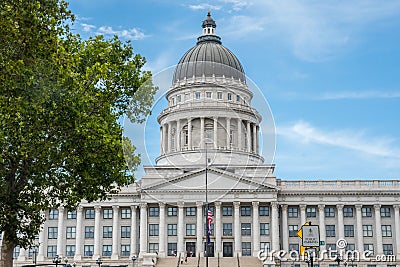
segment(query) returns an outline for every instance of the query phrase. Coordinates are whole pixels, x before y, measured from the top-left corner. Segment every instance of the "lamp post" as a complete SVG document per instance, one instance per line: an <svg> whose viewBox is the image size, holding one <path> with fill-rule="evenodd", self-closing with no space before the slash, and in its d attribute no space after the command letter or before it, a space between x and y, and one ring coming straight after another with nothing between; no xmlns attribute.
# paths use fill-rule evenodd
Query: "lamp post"
<svg viewBox="0 0 400 267"><path fill-rule="evenodd" d="M64 258L65 266L65 267L69 267L72 265L68 264L68 258L66 257Z"/></svg>
<svg viewBox="0 0 400 267"><path fill-rule="evenodd" d="M96 265L97 263L99 267L101 267L102 262L103 263L101 258L100 256L97 260L96 258Z"/></svg>
<svg viewBox="0 0 400 267"><path fill-rule="evenodd" d="M53 263L55 263L56 265L56 267L58 266L59 263L60 264L62 259L60 259L62 258L58 256L60 255L56 255L53 259Z"/></svg>
<svg viewBox="0 0 400 267"><path fill-rule="evenodd" d="M76 267L76 262L73 262L72 266L75 267Z"/></svg>
<svg viewBox="0 0 400 267"><path fill-rule="evenodd" d="M339 255L341 254L337 254L335 260L337 262L338 266L339 267L340 263L342 260L341 256Z"/></svg>
<svg viewBox="0 0 400 267"><path fill-rule="evenodd" d="M132 267L136 266L135 265L135 261L137 260L137 256L136 255L132 255L131 259L132 261Z"/></svg>

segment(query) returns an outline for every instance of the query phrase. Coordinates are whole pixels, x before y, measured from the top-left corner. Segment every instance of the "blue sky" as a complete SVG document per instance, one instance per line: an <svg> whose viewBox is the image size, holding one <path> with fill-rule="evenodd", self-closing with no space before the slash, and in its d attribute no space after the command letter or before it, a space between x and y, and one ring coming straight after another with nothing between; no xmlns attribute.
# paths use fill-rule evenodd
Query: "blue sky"
<svg viewBox="0 0 400 267"><path fill-rule="evenodd" d="M85 38L99 33L109 37L116 33L124 40L131 40L136 51L147 58L146 68L155 74L176 64L184 53L193 46L201 32L201 23L209 9L217 24L217 33L222 39L223 44L235 53L245 69L246 74L260 89L268 102L274 117L276 128L275 174L282 179L400 179L400 1L279 1L257 0L180 1L86 0L72 0L69 7L78 17L73 28ZM150 163L159 151L158 130L151 137L154 141L149 153ZM147 127L158 129L153 119ZM133 136L139 143L143 136Z"/></svg>

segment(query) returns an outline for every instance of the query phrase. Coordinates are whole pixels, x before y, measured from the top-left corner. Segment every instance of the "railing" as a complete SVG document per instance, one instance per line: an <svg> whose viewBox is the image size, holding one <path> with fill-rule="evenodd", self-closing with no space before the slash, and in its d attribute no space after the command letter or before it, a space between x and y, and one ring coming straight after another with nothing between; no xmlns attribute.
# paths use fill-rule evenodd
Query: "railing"
<svg viewBox="0 0 400 267"><path fill-rule="evenodd" d="M358 180L277 180L277 185L283 188L292 189L298 189L300 190L317 188L315 189L324 188L339 188L352 190L357 189L361 189L365 190L366 188L370 189L377 188L383 189L400 188L400 180L364 180L366 181Z"/></svg>

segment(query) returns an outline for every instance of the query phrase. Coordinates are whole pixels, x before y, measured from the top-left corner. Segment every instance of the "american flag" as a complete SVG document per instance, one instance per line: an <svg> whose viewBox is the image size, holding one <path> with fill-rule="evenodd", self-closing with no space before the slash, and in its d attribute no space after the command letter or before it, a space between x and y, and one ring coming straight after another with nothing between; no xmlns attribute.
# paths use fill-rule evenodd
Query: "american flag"
<svg viewBox="0 0 400 267"><path fill-rule="evenodd" d="M208 232L207 230L207 242L209 245L210 241L211 229L211 225L213 222L213 216L211 210L208 209L207 216L208 227L207 228Z"/></svg>

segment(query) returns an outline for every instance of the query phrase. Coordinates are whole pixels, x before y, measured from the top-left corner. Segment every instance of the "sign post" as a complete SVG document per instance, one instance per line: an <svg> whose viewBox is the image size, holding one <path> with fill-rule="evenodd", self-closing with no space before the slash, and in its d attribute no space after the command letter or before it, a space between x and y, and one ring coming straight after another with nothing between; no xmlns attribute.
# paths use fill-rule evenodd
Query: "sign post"
<svg viewBox="0 0 400 267"><path fill-rule="evenodd" d="M316 253L321 243L320 239L319 230L319 226L317 225L311 225L311 222L306 222L297 233L297 235L301 240L302 238L302 244L300 248L300 255L305 255L303 254L307 253L308 259L306 262L308 263L310 267L313 267L313 262L314 256Z"/></svg>

